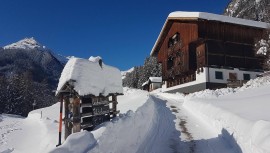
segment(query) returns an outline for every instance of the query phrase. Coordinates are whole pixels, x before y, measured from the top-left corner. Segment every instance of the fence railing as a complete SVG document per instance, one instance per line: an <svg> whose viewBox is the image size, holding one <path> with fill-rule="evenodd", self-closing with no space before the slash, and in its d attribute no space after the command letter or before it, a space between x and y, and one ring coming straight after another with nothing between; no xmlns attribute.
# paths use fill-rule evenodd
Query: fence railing
<svg viewBox="0 0 270 153"><path fill-rule="evenodd" d="M247 83L248 80L234 80L228 79L227 82L227 87L235 88L243 86L243 84Z"/></svg>

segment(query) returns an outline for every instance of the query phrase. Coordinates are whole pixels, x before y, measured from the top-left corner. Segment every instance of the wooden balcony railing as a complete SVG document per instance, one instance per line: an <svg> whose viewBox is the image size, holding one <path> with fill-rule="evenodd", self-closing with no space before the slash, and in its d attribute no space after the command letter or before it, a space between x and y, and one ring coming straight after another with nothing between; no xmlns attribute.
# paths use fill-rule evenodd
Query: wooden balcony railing
<svg viewBox="0 0 270 153"><path fill-rule="evenodd" d="M248 80L234 80L228 79L227 82L227 87L235 88L243 86L243 84L247 83Z"/></svg>

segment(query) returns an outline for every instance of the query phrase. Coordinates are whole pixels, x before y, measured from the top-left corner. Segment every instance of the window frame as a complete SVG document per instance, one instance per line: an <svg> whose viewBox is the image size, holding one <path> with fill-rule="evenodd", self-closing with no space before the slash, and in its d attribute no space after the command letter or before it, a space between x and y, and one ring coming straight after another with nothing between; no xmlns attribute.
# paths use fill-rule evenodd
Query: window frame
<svg viewBox="0 0 270 153"><path fill-rule="evenodd" d="M215 79L218 79L218 80L224 80L223 72L222 71L215 71ZM219 76L221 76L220 78ZM221 75L220 75L221 74Z"/></svg>
<svg viewBox="0 0 270 153"><path fill-rule="evenodd" d="M243 80L250 80L251 78L251 74L245 73L243 75ZM246 79L246 77L247 75L249 79Z"/></svg>

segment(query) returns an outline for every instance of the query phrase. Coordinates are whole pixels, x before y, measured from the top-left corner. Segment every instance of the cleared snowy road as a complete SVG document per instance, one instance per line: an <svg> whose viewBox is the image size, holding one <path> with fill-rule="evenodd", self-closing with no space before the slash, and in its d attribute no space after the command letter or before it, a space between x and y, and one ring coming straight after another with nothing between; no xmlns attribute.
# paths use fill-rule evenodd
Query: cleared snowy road
<svg viewBox="0 0 270 153"><path fill-rule="evenodd" d="M239 149L237 145L231 141L226 141L229 137L224 129L222 134L217 133L214 129L200 120L200 118L196 117L190 112L186 110L183 106L183 100L178 96L167 94L160 93L152 95L155 102L159 102L163 101L175 116L174 119L175 124L175 128L181 133L180 138L178 136L178 143L175 139L175 144L174 146L175 152L184 153L239 153Z"/></svg>

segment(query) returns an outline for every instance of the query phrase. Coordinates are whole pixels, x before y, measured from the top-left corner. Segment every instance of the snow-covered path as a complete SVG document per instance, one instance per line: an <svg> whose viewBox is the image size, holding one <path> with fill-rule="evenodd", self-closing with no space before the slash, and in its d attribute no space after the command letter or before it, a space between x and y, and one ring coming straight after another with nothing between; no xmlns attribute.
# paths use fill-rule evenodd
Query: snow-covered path
<svg viewBox="0 0 270 153"><path fill-rule="evenodd" d="M119 99L119 107L122 113L119 117L110 122L107 122L103 124L90 133L86 132L73 134L69 137L63 145L51 151L51 153L70 153L77 152L86 153L104 153L108 152L113 153L144 153L142 152L149 153L242 153L237 150L238 145L234 145L233 141L229 140L230 136L226 135L226 130L221 134L217 132L209 126L202 122L203 121L195 116L183 107L183 100L176 95L160 93L156 94L148 94L147 92L130 89L125 90L125 96ZM133 111L129 111L129 109L133 109ZM77 142L81 144L74 143L72 142Z"/></svg>
<svg viewBox="0 0 270 153"><path fill-rule="evenodd" d="M170 108L172 113L174 114L176 119L174 120L175 124L175 128L181 133L178 144L174 146L175 152L194 153L241 153L238 145L231 140L226 141L232 137L226 133L225 129L222 134L219 133L214 129L200 120L200 119L196 117L190 112L183 107L184 100L174 95L161 93L153 95L155 102L160 101L165 102L168 108Z"/></svg>
<svg viewBox="0 0 270 153"><path fill-rule="evenodd" d="M95 136L100 132L94 131L93 133L98 142L89 150L89 153L94 153L107 152L118 153L132 152L143 153L170 153L176 152L177 147L175 147L179 141L180 132L175 129L175 123L173 122L176 118L166 106L165 102L149 96L144 105L138 109L135 113L130 111L124 116L117 120L113 123L109 123L105 126L106 130L102 133L100 137Z"/></svg>

